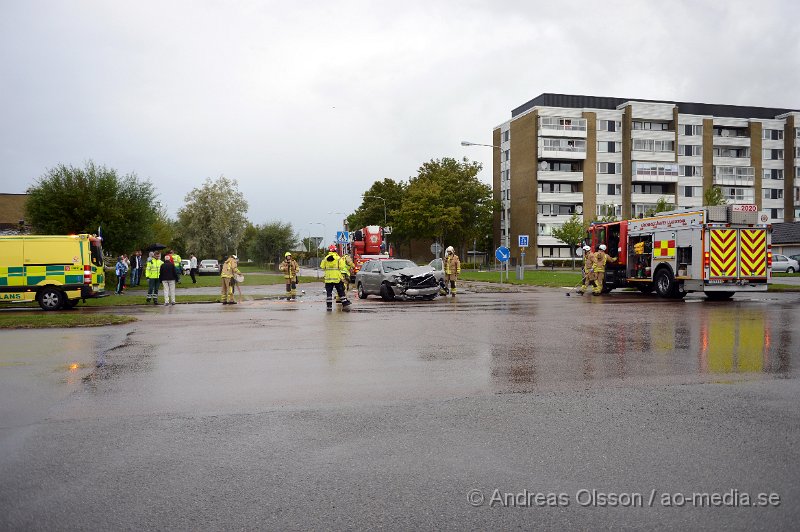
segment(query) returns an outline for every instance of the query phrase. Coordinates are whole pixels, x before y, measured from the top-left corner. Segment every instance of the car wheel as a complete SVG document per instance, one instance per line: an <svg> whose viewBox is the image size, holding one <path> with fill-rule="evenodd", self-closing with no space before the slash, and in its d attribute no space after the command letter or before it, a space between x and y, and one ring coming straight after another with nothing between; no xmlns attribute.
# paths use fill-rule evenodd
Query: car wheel
<svg viewBox="0 0 800 532"><path fill-rule="evenodd" d="M734 292L706 292L706 299L713 301L719 301L730 300L734 296Z"/></svg>
<svg viewBox="0 0 800 532"><path fill-rule="evenodd" d="M385 301L390 301L394 299L394 293L387 283L381 284L380 292L381 298Z"/></svg>
<svg viewBox="0 0 800 532"><path fill-rule="evenodd" d="M788 267L786 271L786 273L790 273L789 274L796 272L795 271L793 267Z"/></svg>
<svg viewBox="0 0 800 532"><path fill-rule="evenodd" d="M670 271L666 268L659 271L656 275L655 280L654 279L657 294L661 297L666 298L674 297L676 292L676 283L674 277Z"/></svg>
<svg viewBox="0 0 800 532"><path fill-rule="evenodd" d="M56 288L44 288L39 294L38 298L40 306L43 310L48 311L58 310L63 306L65 298L63 292Z"/></svg>
<svg viewBox="0 0 800 532"><path fill-rule="evenodd" d="M359 282L357 286L357 294L359 299L367 299L368 295L365 291L362 283Z"/></svg>

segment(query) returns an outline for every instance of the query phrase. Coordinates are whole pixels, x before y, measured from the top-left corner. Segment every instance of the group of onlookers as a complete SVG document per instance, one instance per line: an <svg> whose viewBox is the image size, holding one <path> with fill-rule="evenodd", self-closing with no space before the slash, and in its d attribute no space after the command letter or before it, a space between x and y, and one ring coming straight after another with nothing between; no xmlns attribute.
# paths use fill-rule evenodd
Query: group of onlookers
<svg viewBox="0 0 800 532"><path fill-rule="evenodd" d="M155 305L158 299L159 283L163 285L165 300L165 304L175 304L175 285L181 282L182 271L181 256L171 249L164 254L163 261L161 251L151 251L145 260L141 250L137 250L129 257L125 254L119 256L115 267L117 282L114 294L120 294L124 293L128 273L130 273L130 286L139 286L141 282L143 273L148 285L147 304L152 300ZM198 263L195 255L190 253L189 266L189 271L193 284L196 284L196 276L198 272Z"/></svg>

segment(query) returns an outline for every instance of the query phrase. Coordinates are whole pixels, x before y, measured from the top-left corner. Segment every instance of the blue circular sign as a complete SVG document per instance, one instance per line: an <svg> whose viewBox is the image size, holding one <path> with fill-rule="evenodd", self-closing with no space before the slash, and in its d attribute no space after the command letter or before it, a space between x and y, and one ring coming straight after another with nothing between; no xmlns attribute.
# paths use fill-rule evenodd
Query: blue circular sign
<svg viewBox="0 0 800 532"><path fill-rule="evenodd" d="M510 249L504 246L501 246L496 249L495 255L498 261L503 262L507 262L510 257Z"/></svg>

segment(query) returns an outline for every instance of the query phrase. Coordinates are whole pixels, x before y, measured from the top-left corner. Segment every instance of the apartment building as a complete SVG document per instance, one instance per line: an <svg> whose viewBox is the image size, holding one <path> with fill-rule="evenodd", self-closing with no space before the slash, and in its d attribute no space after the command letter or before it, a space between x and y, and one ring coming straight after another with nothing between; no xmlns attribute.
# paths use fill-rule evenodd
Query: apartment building
<svg viewBox="0 0 800 532"><path fill-rule="evenodd" d="M500 148L493 161L494 198L500 201L503 209L495 216L494 241L510 244L513 259L519 260L518 235L530 235L526 261L569 257L571 251L551 233L576 212L588 220L610 214L620 218L638 217L654 207L661 197L677 207L702 206L705 191L717 184L730 203L755 204L771 223L800 221L800 110L544 93L513 110L511 119L493 129L493 145Z"/></svg>

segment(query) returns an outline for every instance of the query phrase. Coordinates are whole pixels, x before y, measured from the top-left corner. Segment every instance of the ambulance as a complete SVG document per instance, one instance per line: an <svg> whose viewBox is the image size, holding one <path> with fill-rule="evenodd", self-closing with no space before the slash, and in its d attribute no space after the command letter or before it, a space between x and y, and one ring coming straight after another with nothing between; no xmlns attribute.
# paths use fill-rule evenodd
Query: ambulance
<svg viewBox="0 0 800 532"><path fill-rule="evenodd" d="M17 302L36 301L42 309L49 311L72 308L81 300L104 296L105 273L101 238L86 234L75 235L41 236L36 235L0 236L0 302Z"/></svg>
<svg viewBox="0 0 800 532"><path fill-rule="evenodd" d="M771 241L771 226L765 222L769 219L759 212L756 205L730 205L686 209L660 213L649 217L609 223L593 223L588 230L587 242L595 252L601 244L607 245L607 253L618 261L606 264L606 275L603 290L607 292L615 288L634 287L644 294L654 291L663 298L682 298L689 292L702 292L710 300L726 300L741 292L766 292L771 275L772 258Z"/></svg>

